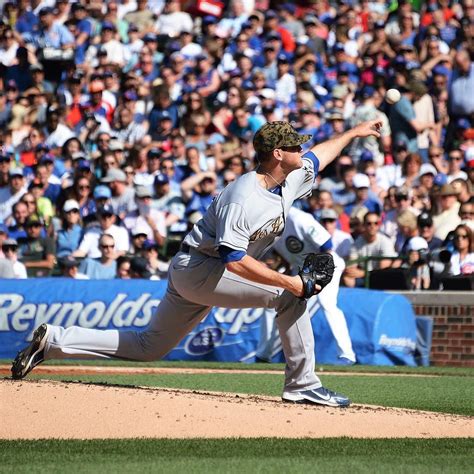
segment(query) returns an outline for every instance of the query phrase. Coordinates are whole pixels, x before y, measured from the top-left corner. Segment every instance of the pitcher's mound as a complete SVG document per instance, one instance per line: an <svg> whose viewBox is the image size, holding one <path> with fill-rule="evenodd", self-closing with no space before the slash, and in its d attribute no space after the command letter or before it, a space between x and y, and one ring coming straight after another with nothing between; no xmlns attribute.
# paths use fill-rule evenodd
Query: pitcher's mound
<svg viewBox="0 0 474 474"><path fill-rule="evenodd" d="M14 381L6 379L0 381L0 420L0 439L27 439L50 438L88 439L97 438L132 438L136 437L165 438L281 437L294 438L341 437L375 438L406 437L426 438L433 437L470 437L474 431L474 421L468 417L357 405L343 409L286 404L273 397L197 392L182 390L138 388L44 381Z"/></svg>

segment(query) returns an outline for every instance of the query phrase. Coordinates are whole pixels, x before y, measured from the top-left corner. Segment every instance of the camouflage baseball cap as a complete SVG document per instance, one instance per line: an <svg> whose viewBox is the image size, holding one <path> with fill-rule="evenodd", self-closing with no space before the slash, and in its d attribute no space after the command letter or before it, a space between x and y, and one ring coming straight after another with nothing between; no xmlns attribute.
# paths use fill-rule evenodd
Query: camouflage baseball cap
<svg viewBox="0 0 474 474"><path fill-rule="evenodd" d="M257 153L262 153L269 152L275 149L283 147L288 147L301 145L311 139L312 135L307 134L301 135L296 131L290 123L282 121L275 121L264 124L256 133L253 140L253 145Z"/></svg>

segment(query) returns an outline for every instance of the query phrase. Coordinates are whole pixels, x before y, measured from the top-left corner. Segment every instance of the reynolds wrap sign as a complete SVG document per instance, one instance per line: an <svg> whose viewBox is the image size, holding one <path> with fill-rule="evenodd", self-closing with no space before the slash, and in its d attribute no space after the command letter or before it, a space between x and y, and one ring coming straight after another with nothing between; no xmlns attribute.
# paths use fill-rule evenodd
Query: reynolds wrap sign
<svg viewBox="0 0 474 474"><path fill-rule="evenodd" d="M129 330L143 331L148 325L166 290L166 281L125 280L89 281L55 278L26 280L0 280L0 358L13 358L31 339L34 329L42 323L58 325L66 327L77 325L85 328ZM341 289L338 303L345 313L354 349L360 363L373 365L414 364L414 350L416 338L415 318L410 304L403 296L365 290ZM166 360L201 360L253 362L260 337L260 328L262 309L236 309L214 308L205 319L166 356ZM309 308L316 341L316 358L319 363L337 363L337 353L334 339L323 313L316 302ZM273 361L284 361L281 352L276 351Z"/></svg>

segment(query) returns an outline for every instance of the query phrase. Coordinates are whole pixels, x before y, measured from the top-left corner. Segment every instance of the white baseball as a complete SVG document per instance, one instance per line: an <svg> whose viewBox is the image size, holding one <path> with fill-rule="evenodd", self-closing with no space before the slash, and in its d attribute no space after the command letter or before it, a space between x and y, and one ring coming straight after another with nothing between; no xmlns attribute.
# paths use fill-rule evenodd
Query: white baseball
<svg viewBox="0 0 474 474"><path fill-rule="evenodd" d="M389 104L394 104L398 102L400 100L401 96L400 92L396 89L394 89L392 88L387 91L385 96L386 100Z"/></svg>

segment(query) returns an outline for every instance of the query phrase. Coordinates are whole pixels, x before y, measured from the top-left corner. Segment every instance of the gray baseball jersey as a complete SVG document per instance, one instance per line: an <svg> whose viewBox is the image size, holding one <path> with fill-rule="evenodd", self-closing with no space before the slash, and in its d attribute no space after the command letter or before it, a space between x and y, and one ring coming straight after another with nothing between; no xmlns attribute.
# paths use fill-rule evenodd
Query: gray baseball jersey
<svg viewBox="0 0 474 474"><path fill-rule="evenodd" d="M282 196L271 193L259 184L255 171L247 173L226 187L220 195L216 197L203 218L194 227L184 240L185 243L207 255L219 258L218 247L222 245L237 250L245 251L249 255L255 258L261 257L272 244L275 238L283 232L287 215L294 201L311 193L314 179L313 162L309 159L303 159L303 167L290 173L282 186Z"/></svg>

